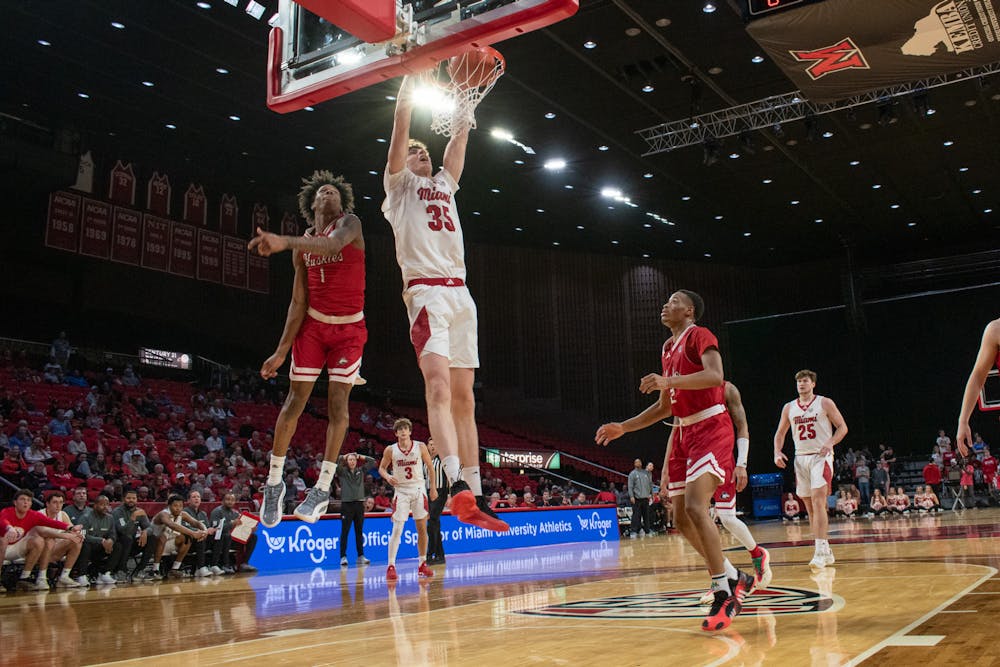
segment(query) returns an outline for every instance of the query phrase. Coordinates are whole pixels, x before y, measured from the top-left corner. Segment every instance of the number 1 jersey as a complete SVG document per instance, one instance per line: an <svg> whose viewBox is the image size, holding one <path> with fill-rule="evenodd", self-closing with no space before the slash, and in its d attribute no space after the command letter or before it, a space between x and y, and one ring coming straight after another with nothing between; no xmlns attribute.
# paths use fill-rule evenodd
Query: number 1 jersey
<svg viewBox="0 0 1000 667"><path fill-rule="evenodd" d="M405 288L409 281L419 278L457 278L465 281L464 241L456 204L454 198L459 186L450 173L443 168L433 177L421 177L404 167L400 172L390 175L387 168L384 179L386 197L381 207L395 234L397 259Z"/></svg>

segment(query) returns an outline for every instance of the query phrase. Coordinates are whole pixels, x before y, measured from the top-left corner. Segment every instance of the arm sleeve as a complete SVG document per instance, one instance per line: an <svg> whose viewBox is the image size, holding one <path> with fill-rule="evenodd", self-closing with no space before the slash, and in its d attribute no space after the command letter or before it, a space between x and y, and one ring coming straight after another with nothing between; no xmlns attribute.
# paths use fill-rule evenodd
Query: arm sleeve
<svg viewBox="0 0 1000 667"><path fill-rule="evenodd" d="M69 525L63 522L49 518L40 512L32 510L29 514L31 526L30 527L38 526L39 525L56 529L64 530L70 527Z"/></svg>
<svg viewBox="0 0 1000 667"><path fill-rule="evenodd" d="M80 516L78 520L79 523L86 532L85 542L89 544L100 544L102 538L93 533L93 514L89 512Z"/></svg>
<svg viewBox="0 0 1000 667"><path fill-rule="evenodd" d="M627 482L628 489L628 493L629 497L634 497L635 477L631 472L628 477L628 484Z"/></svg>

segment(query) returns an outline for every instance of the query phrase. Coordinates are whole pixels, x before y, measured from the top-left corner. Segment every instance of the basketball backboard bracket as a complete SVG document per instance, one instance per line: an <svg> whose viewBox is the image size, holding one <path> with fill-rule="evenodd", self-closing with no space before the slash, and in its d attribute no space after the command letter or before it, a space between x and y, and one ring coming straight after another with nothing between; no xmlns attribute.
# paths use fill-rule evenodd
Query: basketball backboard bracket
<svg viewBox="0 0 1000 667"><path fill-rule="evenodd" d="M994 368L990 370L985 381L978 400L980 411L1000 411L1000 370Z"/></svg>
<svg viewBox="0 0 1000 667"><path fill-rule="evenodd" d="M493 0L473 2L448 2L424 9L418 0L395 0L396 32L391 39L374 43L366 42L310 12L291 0L279 0L279 21L271 31L268 42L267 103L269 108L280 113L293 111L406 74L423 71L459 53L506 40L547 26L574 15L579 6L579 0ZM311 0L310 6L315 8L318 0Z"/></svg>

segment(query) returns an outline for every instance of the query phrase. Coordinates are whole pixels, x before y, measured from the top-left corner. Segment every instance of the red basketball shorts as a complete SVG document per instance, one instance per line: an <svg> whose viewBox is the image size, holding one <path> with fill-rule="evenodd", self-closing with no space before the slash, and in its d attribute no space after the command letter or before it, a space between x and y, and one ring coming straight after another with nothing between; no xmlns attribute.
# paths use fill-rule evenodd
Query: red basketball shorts
<svg viewBox="0 0 1000 667"><path fill-rule="evenodd" d="M367 330L364 320L348 324L330 324L318 321L307 313L293 344L291 365L289 377L294 381L315 382L326 365L330 382L353 384L360 373L363 349L367 339Z"/></svg>

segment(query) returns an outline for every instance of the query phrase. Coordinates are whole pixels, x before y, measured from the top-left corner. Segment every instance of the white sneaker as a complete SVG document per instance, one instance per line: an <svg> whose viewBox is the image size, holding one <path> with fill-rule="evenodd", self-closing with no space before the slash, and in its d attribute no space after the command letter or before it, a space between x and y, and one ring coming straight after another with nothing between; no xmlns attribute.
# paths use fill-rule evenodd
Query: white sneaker
<svg viewBox="0 0 1000 667"><path fill-rule="evenodd" d="M36 579L35 585L35 589L41 591L47 591L51 589L46 578L42 577L43 578Z"/></svg>
<svg viewBox="0 0 1000 667"><path fill-rule="evenodd" d="M834 565L835 561L834 555L833 555L831 550L827 550L822 554L824 559L827 566Z"/></svg>
<svg viewBox="0 0 1000 667"><path fill-rule="evenodd" d="M340 559L340 565L343 566L347 566L349 565L347 557L345 556Z"/></svg>
<svg viewBox="0 0 1000 667"><path fill-rule="evenodd" d="M74 588L81 586L79 583L71 578L68 572L65 572L58 578L56 583L57 587Z"/></svg>
<svg viewBox="0 0 1000 667"><path fill-rule="evenodd" d="M209 569L211 569L212 574L218 576L223 574L224 573L223 569L217 566L213 566Z"/></svg>
<svg viewBox="0 0 1000 667"><path fill-rule="evenodd" d="M96 583L101 584L117 584L116 580L109 572L105 572L100 574L96 579Z"/></svg>
<svg viewBox="0 0 1000 667"><path fill-rule="evenodd" d="M80 587L89 587L91 584L87 576L85 575L81 575L75 580Z"/></svg>
<svg viewBox="0 0 1000 667"><path fill-rule="evenodd" d="M698 604L702 606L711 605L714 601L714 590L710 589L699 599Z"/></svg>
<svg viewBox="0 0 1000 667"><path fill-rule="evenodd" d="M204 577L211 576L212 572L208 567L204 566L200 568L195 572L195 577Z"/></svg>
<svg viewBox="0 0 1000 667"><path fill-rule="evenodd" d="M817 572L821 571L826 568L827 563L825 554L817 552L809 563L809 565L812 571Z"/></svg>

